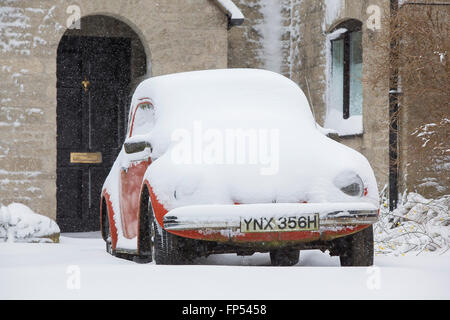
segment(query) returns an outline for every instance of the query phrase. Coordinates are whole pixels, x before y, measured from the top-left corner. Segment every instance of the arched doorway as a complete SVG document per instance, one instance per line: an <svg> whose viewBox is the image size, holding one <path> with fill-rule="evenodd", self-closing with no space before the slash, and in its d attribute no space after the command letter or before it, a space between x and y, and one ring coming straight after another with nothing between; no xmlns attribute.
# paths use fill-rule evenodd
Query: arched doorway
<svg viewBox="0 0 450 320"><path fill-rule="evenodd" d="M96 15L81 18L81 30L67 30L60 41L57 54L57 220L62 232L99 231L99 210L101 187L120 149L124 139L131 90L137 79L147 74L145 50L138 36L128 25L114 18Z"/></svg>

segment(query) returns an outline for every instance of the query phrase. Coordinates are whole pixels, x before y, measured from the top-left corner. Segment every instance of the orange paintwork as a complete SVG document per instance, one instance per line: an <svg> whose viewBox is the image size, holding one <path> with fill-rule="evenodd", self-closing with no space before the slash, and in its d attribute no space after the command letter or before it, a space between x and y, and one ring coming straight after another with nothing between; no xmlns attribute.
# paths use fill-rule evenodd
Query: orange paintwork
<svg viewBox="0 0 450 320"><path fill-rule="evenodd" d="M117 230L116 226L114 222L114 212L110 196L110 194L104 191L102 195L102 197L105 201L107 206L107 210L108 216L110 222L109 227L110 225L110 231L112 248L116 248L117 242ZM103 225L102 216L100 213L100 219L102 227ZM102 200L100 208L100 212L102 212L102 208L103 202Z"/></svg>
<svg viewBox="0 0 450 320"><path fill-rule="evenodd" d="M121 170L120 175L119 198L123 233L124 237L130 239L136 237L138 230L139 208L142 181L146 170L151 163L151 159L149 157L147 160L132 162L125 172L125 170ZM134 123L137 110L138 110L140 105L145 104L153 104L146 98L142 98L138 100L147 100L138 103L132 112L132 116L130 130L128 137L132 137Z"/></svg>
<svg viewBox="0 0 450 320"><path fill-rule="evenodd" d="M136 237L138 229L139 209L142 181L146 171L151 162L150 158L146 161L135 162L130 165L127 171L121 170L120 181L121 182L120 189L120 202L122 226L124 237L130 239Z"/></svg>

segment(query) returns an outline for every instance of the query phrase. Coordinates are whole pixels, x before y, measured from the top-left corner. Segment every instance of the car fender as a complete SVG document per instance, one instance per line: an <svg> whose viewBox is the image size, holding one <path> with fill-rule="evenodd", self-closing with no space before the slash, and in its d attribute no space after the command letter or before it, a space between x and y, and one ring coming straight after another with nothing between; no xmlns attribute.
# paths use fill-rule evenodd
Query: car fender
<svg viewBox="0 0 450 320"><path fill-rule="evenodd" d="M147 178L144 178L143 181L141 189L141 196L139 197L142 197L143 193L147 191L149 193L151 204L153 209L154 215L158 224L162 227L164 226L163 223L163 218L164 216L168 211L158 200L156 196L150 183ZM140 200L139 209L139 216L141 212L141 210L140 205L141 207L142 202ZM141 220L139 217L139 221Z"/></svg>
<svg viewBox="0 0 450 320"><path fill-rule="evenodd" d="M106 242L106 236L103 231L104 230L103 225L103 205L106 204L107 208L106 212L108 216L111 236L111 243L112 249L116 249L117 245L118 237L118 232L115 221L114 216L115 212L114 211L110 194L107 190L106 187L102 192L100 207L100 223L102 235L103 238Z"/></svg>

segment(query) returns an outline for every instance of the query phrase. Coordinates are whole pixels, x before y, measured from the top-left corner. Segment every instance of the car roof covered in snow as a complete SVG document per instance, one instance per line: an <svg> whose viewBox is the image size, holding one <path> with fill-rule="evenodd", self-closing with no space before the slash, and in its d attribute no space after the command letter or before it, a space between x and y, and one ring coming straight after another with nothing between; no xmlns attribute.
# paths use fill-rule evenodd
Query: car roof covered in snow
<svg viewBox="0 0 450 320"><path fill-rule="evenodd" d="M173 74L154 77L144 80L135 90L132 103L133 107L137 106L144 98L149 98L157 110L162 113L166 110L175 109L179 111L201 111L222 109L231 112L235 111L239 112L256 107L256 111L260 112L270 109L276 112L286 112L290 109L301 113L299 121L305 120L305 123L315 124L305 95L295 82L285 77L270 71L255 69L221 69L219 70L210 70L187 72Z"/></svg>

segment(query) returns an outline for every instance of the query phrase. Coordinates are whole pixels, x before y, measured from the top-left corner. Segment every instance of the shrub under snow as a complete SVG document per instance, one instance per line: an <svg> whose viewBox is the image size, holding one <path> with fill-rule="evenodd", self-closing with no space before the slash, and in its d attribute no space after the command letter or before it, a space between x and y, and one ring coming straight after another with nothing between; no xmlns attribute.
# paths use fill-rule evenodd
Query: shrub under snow
<svg viewBox="0 0 450 320"><path fill-rule="evenodd" d="M2 240L10 242L57 242L59 238L60 229L54 221L49 218L33 212L29 207L19 203L13 203L7 206L0 205L0 243Z"/></svg>
<svg viewBox="0 0 450 320"><path fill-rule="evenodd" d="M396 255L411 252L415 252L418 254L424 251L433 251L442 253L450 249L450 216L449 211L450 195L446 195L438 199L427 199L416 193L409 193L403 197L401 203L395 211L390 212L385 198L381 205L380 216L380 221L374 225L375 248L375 252L379 254L386 254L391 253Z"/></svg>

